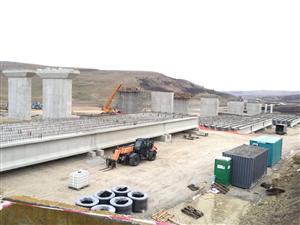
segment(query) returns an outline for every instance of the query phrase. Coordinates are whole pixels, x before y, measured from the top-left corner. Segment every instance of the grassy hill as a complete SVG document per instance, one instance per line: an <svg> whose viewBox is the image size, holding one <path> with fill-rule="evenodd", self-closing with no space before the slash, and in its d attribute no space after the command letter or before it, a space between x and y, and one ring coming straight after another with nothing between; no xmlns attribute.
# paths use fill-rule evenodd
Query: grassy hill
<svg viewBox="0 0 300 225"><path fill-rule="evenodd" d="M115 86L122 81L124 81L124 87L137 87L143 90L162 91L171 91L177 93L188 93L195 97L206 95L213 95L219 97L222 103L228 99L234 99L235 97L229 94L204 88L203 86L197 85L186 80L172 78L160 73L147 71L122 71L104 70L80 68L74 68L80 70L80 75L73 79L73 100L75 104L102 104L110 94ZM8 69L33 69L49 67L49 66L2 61L0 64L0 71ZM40 78L34 75L32 83L32 94L33 100L42 101L42 82ZM0 100L5 101L7 98L7 79L1 73L0 78L1 85Z"/></svg>

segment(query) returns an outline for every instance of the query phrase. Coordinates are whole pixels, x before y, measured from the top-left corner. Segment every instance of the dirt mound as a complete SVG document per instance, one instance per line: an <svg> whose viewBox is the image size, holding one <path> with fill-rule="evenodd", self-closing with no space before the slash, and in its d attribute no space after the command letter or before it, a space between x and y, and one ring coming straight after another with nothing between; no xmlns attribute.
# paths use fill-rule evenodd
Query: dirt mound
<svg viewBox="0 0 300 225"><path fill-rule="evenodd" d="M273 179L271 185L274 187L278 187L286 191L273 196L266 196L258 203L250 207L246 215L241 218L240 223L242 225L250 225L254 224L261 225L269 224L276 225L299 225L300 219L300 170L300 152L299 152L288 160L282 163L280 169L272 175Z"/></svg>

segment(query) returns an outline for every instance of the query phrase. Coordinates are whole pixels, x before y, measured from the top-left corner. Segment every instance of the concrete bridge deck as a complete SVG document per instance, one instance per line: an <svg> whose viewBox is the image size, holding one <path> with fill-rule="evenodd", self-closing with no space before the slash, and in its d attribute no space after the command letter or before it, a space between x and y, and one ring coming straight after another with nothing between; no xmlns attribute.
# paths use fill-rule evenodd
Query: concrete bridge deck
<svg viewBox="0 0 300 225"><path fill-rule="evenodd" d="M151 138L183 131L193 129L198 127L198 117L187 116L164 113L140 113L134 114L108 116L103 116L94 118L49 120L9 124L4 124L0 126L0 171L4 171L48 161L80 154L94 150L111 147L132 142L137 138L143 137L146 138Z"/></svg>

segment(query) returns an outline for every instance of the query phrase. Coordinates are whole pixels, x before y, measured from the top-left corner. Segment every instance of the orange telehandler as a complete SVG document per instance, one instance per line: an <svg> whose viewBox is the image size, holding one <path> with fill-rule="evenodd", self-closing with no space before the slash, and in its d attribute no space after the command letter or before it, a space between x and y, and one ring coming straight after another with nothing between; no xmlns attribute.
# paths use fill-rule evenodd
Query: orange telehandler
<svg viewBox="0 0 300 225"><path fill-rule="evenodd" d="M106 170L115 168L116 167L116 163L128 164L132 166L137 166L140 162L141 160L145 159L151 161L155 161L157 152L157 148L154 144L150 139L142 138L138 138L140 139L136 139L135 143L132 145L120 147L119 146L116 150L115 148L112 158L106 158L106 168L105 168L101 170Z"/></svg>

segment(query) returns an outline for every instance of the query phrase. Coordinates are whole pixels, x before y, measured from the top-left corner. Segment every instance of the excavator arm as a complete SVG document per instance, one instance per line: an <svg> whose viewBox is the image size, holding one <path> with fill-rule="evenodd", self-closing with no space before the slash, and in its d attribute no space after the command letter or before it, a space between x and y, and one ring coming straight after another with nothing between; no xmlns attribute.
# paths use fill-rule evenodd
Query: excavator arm
<svg viewBox="0 0 300 225"><path fill-rule="evenodd" d="M111 111L111 104L113 99L119 90L122 86L123 84L123 80L121 83L116 86L114 90L105 103L102 109L105 113L107 113Z"/></svg>

